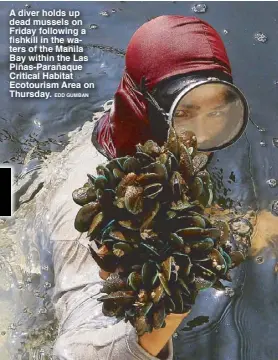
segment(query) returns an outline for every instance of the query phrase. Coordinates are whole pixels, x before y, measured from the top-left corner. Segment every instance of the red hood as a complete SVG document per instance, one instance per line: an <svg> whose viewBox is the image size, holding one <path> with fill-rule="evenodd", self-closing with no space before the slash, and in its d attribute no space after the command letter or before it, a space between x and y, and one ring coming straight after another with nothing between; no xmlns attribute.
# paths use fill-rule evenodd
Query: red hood
<svg viewBox="0 0 278 360"><path fill-rule="evenodd" d="M111 110L110 114L106 114L101 120L98 128L97 141L113 157L135 153L135 145L152 138L149 127L147 103L140 92L136 91L129 80L127 73L138 86L142 77L145 76L147 89L150 90L162 80L180 74L187 74L202 70L219 70L231 76L231 68L225 48L220 36L208 23L198 18L173 15L158 17L144 24L134 33L127 47L125 68L123 76L114 97L114 106Z"/></svg>

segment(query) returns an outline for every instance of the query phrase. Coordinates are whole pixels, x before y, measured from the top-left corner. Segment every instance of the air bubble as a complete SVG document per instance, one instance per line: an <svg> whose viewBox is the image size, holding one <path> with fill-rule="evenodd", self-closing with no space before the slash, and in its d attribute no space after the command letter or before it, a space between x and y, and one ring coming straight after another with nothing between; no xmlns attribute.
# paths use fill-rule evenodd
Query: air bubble
<svg viewBox="0 0 278 360"><path fill-rule="evenodd" d="M272 141L273 145L278 148L278 138L273 138Z"/></svg>
<svg viewBox="0 0 278 360"><path fill-rule="evenodd" d="M45 282L44 287L44 288L49 289L52 287L51 283L47 282Z"/></svg>
<svg viewBox="0 0 278 360"><path fill-rule="evenodd" d="M277 185L277 180L275 179L270 179L265 182L272 188L276 187Z"/></svg>
<svg viewBox="0 0 278 360"><path fill-rule="evenodd" d="M42 270L47 271L49 271L49 266L47 265L43 265L42 268Z"/></svg>
<svg viewBox="0 0 278 360"><path fill-rule="evenodd" d="M47 314L47 309L46 308L42 308L39 310L39 314Z"/></svg>
<svg viewBox="0 0 278 360"><path fill-rule="evenodd" d="M101 11L99 14L102 16L108 17L111 15L106 11Z"/></svg>
<svg viewBox="0 0 278 360"><path fill-rule="evenodd" d="M258 256L257 258L256 256L256 261L258 264L262 264L264 262L264 258L262 256Z"/></svg>
<svg viewBox="0 0 278 360"><path fill-rule="evenodd" d="M265 132L267 130L264 128L260 128L259 126L258 131L261 132Z"/></svg>
<svg viewBox="0 0 278 360"><path fill-rule="evenodd" d="M31 5L29 4L25 4L25 8L27 9L31 8Z"/></svg>
<svg viewBox="0 0 278 360"><path fill-rule="evenodd" d="M3 336L5 336L6 335L6 331L2 331L1 334Z"/></svg>
<svg viewBox="0 0 278 360"><path fill-rule="evenodd" d="M235 292L233 288L227 287L226 286L224 293L226 296L233 297L235 294Z"/></svg>
<svg viewBox="0 0 278 360"><path fill-rule="evenodd" d="M260 141L260 146L265 147L266 147L266 142L264 141Z"/></svg>
<svg viewBox="0 0 278 360"><path fill-rule="evenodd" d="M258 32L254 34L254 39L258 41L258 42L265 43L269 40L268 39L266 35L261 32Z"/></svg>
<svg viewBox="0 0 278 360"><path fill-rule="evenodd" d="M227 29L224 29L223 32L226 36L229 32Z"/></svg>
<svg viewBox="0 0 278 360"><path fill-rule="evenodd" d="M198 13L205 13L207 11L207 7L206 4L202 3L200 4L195 4L192 8L193 12Z"/></svg>
<svg viewBox="0 0 278 360"><path fill-rule="evenodd" d="M15 330L16 328L16 326L13 322L11 325L10 323L9 329L11 330Z"/></svg>
<svg viewBox="0 0 278 360"><path fill-rule="evenodd" d="M276 200L272 202L271 205L271 211L273 215L278 216L278 201Z"/></svg>
<svg viewBox="0 0 278 360"><path fill-rule="evenodd" d="M96 24L90 24L89 28L93 30L98 29L99 26Z"/></svg>
<svg viewBox="0 0 278 360"><path fill-rule="evenodd" d="M116 13L118 11L115 9L111 9L111 10L112 13Z"/></svg>
<svg viewBox="0 0 278 360"><path fill-rule="evenodd" d="M173 338L178 338L178 333L176 331L173 335Z"/></svg>

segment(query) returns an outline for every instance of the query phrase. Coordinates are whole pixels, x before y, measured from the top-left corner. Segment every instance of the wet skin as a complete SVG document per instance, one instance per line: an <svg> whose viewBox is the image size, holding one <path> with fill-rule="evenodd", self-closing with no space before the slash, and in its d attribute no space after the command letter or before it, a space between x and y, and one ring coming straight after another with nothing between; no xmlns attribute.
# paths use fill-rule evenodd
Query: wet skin
<svg viewBox="0 0 278 360"><path fill-rule="evenodd" d="M174 128L180 133L187 131L193 131L196 135L201 149L208 149L224 143L234 137L240 131L243 121L243 107L239 100L230 101L227 95L228 87L222 84L206 84L192 90L181 99L174 113Z"/></svg>

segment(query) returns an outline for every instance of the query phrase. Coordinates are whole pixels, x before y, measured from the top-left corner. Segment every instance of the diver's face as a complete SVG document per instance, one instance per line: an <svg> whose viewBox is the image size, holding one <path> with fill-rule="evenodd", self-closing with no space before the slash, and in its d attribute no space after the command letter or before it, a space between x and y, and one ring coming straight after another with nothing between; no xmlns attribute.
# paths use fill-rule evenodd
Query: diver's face
<svg viewBox="0 0 278 360"><path fill-rule="evenodd" d="M178 133L182 133L186 131L192 131L196 134L198 143L201 148L214 148L216 141L225 142L226 138L231 136L226 132L230 132L231 127L229 123L236 117L240 117L236 110L235 102L229 102L227 95L227 85L219 84L207 84L192 90L183 97L174 112L174 126ZM233 130L238 130L238 125L236 122Z"/></svg>

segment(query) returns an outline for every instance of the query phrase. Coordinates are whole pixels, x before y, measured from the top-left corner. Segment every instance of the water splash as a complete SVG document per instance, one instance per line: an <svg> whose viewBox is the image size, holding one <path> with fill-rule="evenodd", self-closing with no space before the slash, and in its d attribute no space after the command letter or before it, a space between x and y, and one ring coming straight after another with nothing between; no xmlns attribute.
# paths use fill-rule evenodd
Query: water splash
<svg viewBox="0 0 278 360"><path fill-rule="evenodd" d="M254 39L258 41L258 42L265 43L268 41L268 37L263 33L262 32L258 32L254 34Z"/></svg>
<svg viewBox="0 0 278 360"><path fill-rule="evenodd" d="M108 11L101 11L99 14L102 16L107 17L111 16L110 15Z"/></svg>
<svg viewBox="0 0 278 360"><path fill-rule="evenodd" d="M93 30L95 30L99 28L100 27L96 24L90 24L89 28Z"/></svg>
<svg viewBox="0 0 278 360"><path fill-rule="evenodd" d="M207 5L203 3L199 4L195 4L192 8L193 12L198 13L205 13L207 10Z"/></svg>

